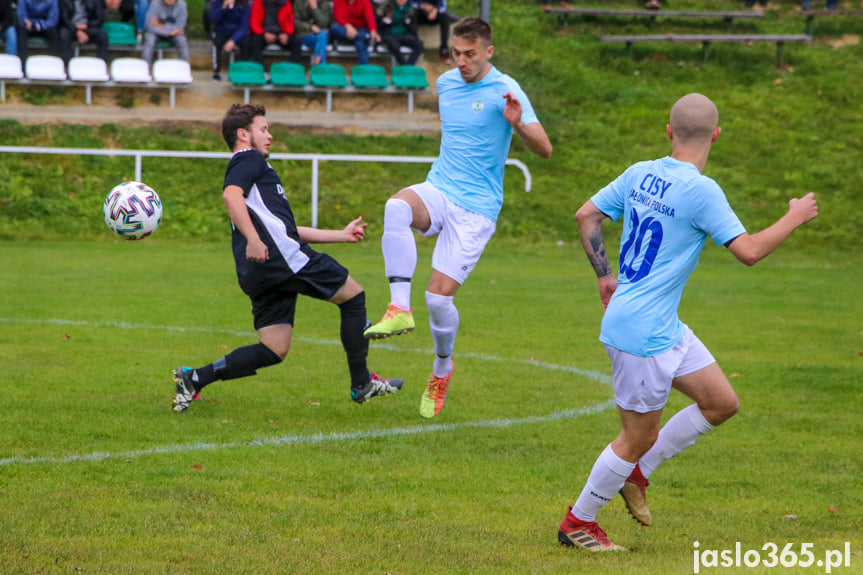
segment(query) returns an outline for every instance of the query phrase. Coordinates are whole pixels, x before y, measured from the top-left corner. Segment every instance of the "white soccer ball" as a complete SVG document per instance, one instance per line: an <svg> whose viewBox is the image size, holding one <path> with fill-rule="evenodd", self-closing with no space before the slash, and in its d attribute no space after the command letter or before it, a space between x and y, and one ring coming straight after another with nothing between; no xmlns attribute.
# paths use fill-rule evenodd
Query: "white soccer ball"
<svg viewBox="0 0 863 575"><path fill-rule="evenodd" d="M122 238L129 240L136 240L141 239L153 233L160 225L162 214L162 203L157 193L147 185L139 182L129 181L115 186L108 194L103 205L103 211L105 222L110 230Z"/></svg>

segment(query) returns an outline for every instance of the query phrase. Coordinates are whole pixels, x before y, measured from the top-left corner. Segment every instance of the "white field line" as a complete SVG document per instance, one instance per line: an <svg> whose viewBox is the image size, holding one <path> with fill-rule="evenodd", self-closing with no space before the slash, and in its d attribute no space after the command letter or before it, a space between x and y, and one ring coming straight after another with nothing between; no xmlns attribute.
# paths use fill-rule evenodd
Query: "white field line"
<svg viewBox="0 0 863 575"><path fill-rule="evenodd" d="M553 412L548 414L514 419L509 418L447 424L427 424L401 428L379 429L349 432L320 433L308 435L291 435L225 443L205 443L201 442L169 445L114 453L106 452L96 452L89 454L74 454L58 457L41 456L0 458L0 467L15 464L88 462L97 462L109 459L129 459L149 455L218 450L241 447L272 447L288 445L302 445L393 437L476 428L500 428L578 418L612 409L616 405L613 399L597 405ZM141 330L153 330L226 334L240 336L254 335L248 332L190 327L135 324L124 322L97 322L57 319L34 319L0 318L0 323L49 324ZM599 372L543 362L498 357L482 354L460 352L459 356L476 358L485 361L506 361L573 373L600 383L611 384L610 376ZM428 354L429 350L405 349L375 342L374 346L394 351ZM339 341L294 337L300 340L322 345L340 345Z"/></svg>

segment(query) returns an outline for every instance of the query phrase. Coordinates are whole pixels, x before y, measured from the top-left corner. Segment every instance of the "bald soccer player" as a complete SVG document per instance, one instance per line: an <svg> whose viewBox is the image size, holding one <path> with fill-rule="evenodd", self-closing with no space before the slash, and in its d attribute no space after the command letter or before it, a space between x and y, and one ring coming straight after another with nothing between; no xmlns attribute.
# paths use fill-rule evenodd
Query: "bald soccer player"
<svg viewBox="0 0 863 575"><path fill-rule="evenodd" d="M648 478L660 463L692 445L699 437L736 414L739 401L730 383L706 347L678 317L677 310L686 281L693 272L708 235L718 245L724 245L739 261L751 266L772 252L799 226L818 216L813 193L789 201L789 211L771 226L753 235L748 234L715 181L702 174L711 148L720 135L717 108L709 98L693 92L674 103L666 131L672 143L671 157L636 163L589 200L575 213L583 246L598 279L598 289L604 312L599 338L611 358L615 397L621 422L621 433L601 452L578 499L560 524L558 536L560 543L596 551L621 550L596 523L596 515L619 492L633 517L645 526L653 521L645 499ZM603 233L603 219L617 220L623 216L618 275L613 274L606 252ZM696 402L678 412L660 429L661 414L672 386Z"/></svg>

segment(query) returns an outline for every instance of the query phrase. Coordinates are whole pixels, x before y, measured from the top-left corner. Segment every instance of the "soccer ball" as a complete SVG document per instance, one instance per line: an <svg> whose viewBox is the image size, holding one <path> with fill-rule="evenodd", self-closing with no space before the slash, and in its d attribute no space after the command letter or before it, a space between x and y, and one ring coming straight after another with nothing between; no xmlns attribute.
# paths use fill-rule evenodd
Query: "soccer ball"
<svg viewBox="0 0 863 575"><path fill-rule="evenodd" d="M162 214L162 203L157 193L147 185L139 182L129 181L115 186L108 194L103 205L103 213L105 222L110 230L122 238L129 240L136 240L141 239L153 233L160 225Z"/></svg>

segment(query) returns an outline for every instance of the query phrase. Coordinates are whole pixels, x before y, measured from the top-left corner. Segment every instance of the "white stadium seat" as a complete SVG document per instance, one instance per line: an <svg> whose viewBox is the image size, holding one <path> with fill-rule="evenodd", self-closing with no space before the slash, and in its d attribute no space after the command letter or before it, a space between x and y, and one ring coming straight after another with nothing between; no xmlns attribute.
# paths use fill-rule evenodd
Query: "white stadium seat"
<svg viewBox="0 0 863 575"><path fill-rule="evenodd" d="M20 58L15 55L0 54L0 101L6 101L6 80L19 80L24 78L23 67Z"/></svg>
<svg viewBox="0 0 863 575"><path fill-rule="evenodd" d="M15 55L0 54L0 78L7 79L21 79L24 77L22 64L19 57Z"/></svg>
<svg viewBox="0 0 863 575"><path fill-rule="evenodd" d="M110 79L106 62L100 58L94 57L75 57L70 59L68 67L68 75L70 80L81 82L108 82Z"/></svg>
<svg viewBox="0 0 863 575"><path fill-rule="evenodd" d="M153 82L148 63L144 60L140 58L117 58L111 62L111 78L116 82L143 83L148 83Z"/></svg>
<svg viewBox="0 0 863 575"><path fill-rule="evenodd" d="M155 62L153 66L153 80L159 83L192 83L193 79L189 62L179 59L160 59Z"/></svg>
<svg viewBox="0 0 863 575"><path fill-rule="evenodd" d="M62 81L67 79L65 65L62 59L56 56L42 55L28 57L25 64L25 71L27 79L36 80L53 80Z"/></svg>

